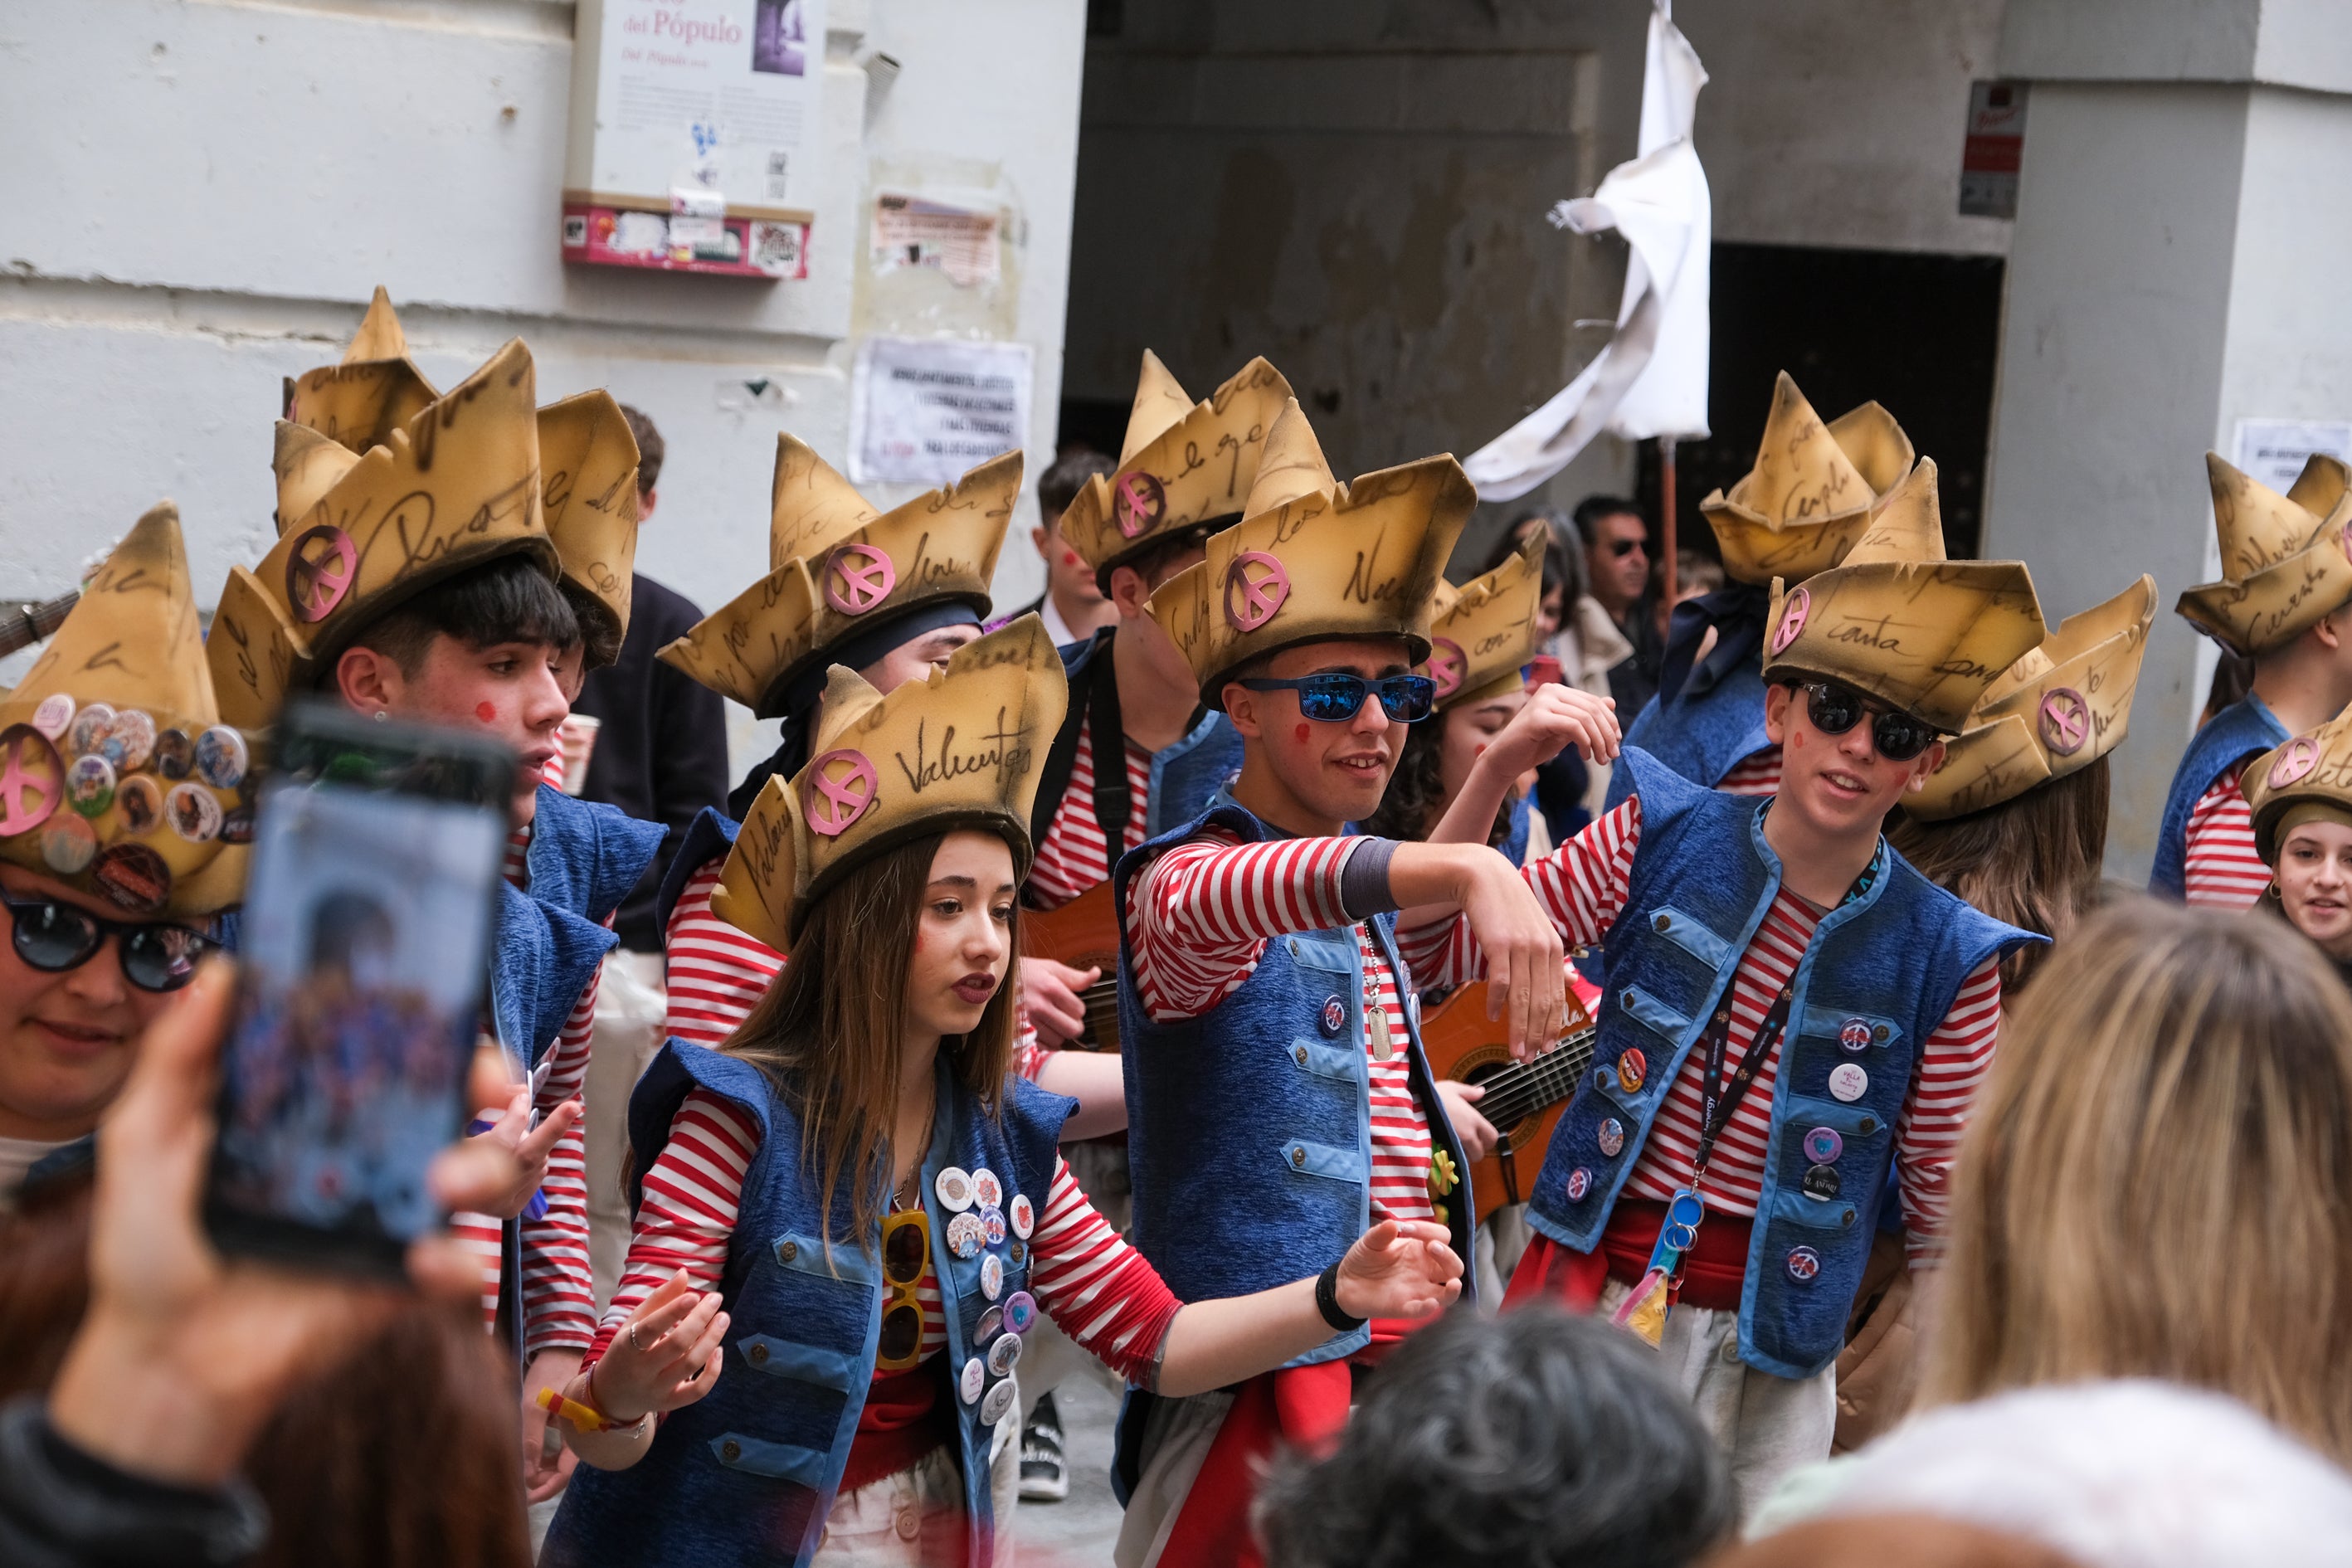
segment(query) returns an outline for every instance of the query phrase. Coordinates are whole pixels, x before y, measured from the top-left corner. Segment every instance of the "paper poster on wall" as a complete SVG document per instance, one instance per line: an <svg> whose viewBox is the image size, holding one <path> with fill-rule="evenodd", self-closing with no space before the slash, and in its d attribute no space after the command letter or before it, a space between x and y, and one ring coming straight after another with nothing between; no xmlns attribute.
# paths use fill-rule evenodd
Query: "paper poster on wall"
<svg viewBox="0 0 2352 1568"><path fill-rule="evenodd" d="M1000 275L998 215L903 195L886 193L877 198L871 232L872 267L877 276L903 268L930 268L940 271L960 287L995 281Z"/></svg>
<svg viewBox="0 0 2352 1568"><path fill-rule="evenodd" d="M805 277L806 237L820 180L813 157L821 137L824 39L824 0L580 0L576 15L571 134L567 158L562 241L567 260L780 278Z"/></svg>
<svg viewBox="0 0 2352 1568"><path fill-rule="evenodd" d="M1026 443L1034 374L1034 351L1025 343L875 336L862 341L853 368L849 477L856 483L949 484L973 466Z"/></svg>

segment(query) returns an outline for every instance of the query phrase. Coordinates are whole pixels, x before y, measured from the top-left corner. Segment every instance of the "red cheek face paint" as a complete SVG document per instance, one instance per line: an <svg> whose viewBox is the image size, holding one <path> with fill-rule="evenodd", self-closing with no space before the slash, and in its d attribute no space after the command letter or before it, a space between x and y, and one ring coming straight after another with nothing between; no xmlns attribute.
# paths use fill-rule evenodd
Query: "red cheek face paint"
<svg viewBox="0 0 2352 1568"><path fill-rule="evenodd" d="M486 724L494 722L498 716L497 710L493 704L486 700L478 703L474 711L478 720Z"/></svg>
<svg viewBox="0 0 2352 1568"><path fill-rule="evenodd" d="M1065 550L1064 563L1066 567L1076 567L1080 563L1080 559L1074 551Z"/></svg>
<svg viewBox="0 0 2352 1568"><path fill-rule="evenodd" d="M1309 740L1311 732L1309 726L1307 722L1301 721L1296 727L1294 732L1294 738L1297 742L1303 744Z"/></svg>

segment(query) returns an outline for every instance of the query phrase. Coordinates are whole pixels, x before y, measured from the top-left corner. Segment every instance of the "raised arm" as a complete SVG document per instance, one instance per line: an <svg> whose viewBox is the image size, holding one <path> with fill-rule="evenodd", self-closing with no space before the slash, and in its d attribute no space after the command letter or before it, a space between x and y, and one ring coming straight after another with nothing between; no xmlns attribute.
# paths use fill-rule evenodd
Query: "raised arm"
<svg viewBox="0 0 2352 1568"><path fill-rule="evenodd" d="M1516 781L1527 772L1552 760L1563 748L1573 744L1589 763L1608 763L1616 758L1622 740L1612 699L1596 697L1565 684L1550 683L1533 689L1526 704L1481 752L1461 790L1428 838L1432 842L1484 844L1496 815ZM1451 910L1406 910L1411 924L1427 924Z"/></svg>

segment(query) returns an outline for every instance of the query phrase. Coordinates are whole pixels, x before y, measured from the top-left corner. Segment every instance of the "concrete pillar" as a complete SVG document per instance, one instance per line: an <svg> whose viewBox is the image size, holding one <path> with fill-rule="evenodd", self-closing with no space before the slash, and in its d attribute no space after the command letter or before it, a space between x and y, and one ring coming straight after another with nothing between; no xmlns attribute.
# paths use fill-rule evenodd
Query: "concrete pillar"
<svg viewBox="0 0 2352 1568"><path fill-rule="evenodd" d="M2201 456L2209 447L2228 454L2240 418L2352 419L2352 300L2339 274L2352 232L2352 24L2331 0L2010 0L1998 71L2031 84L2019 206L2010 261L1983 553L2028 561L2051 623L2115 594L2142 569L2156 575L2163 596L2125 746L2116 752L2107 869L2117 879L2144 879L2169 776L2204 700L2197 634L2168 609L2179 590L2206 578L2212 522Z"/></svg>

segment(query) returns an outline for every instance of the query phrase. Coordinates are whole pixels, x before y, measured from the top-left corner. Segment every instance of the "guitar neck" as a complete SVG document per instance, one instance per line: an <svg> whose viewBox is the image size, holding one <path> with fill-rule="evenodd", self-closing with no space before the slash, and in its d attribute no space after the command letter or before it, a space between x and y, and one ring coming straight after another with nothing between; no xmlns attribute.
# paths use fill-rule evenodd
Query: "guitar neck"
<svg viewBox="0 0 2352 1568"><path fill-rule="evenodd" d="M1478 1105L1479 1112L1496 1127L1507 1127L1570 1098L1593 1057L1598 1026L1588 1025L1563 1037L1556 1047L1527 1061L1514 1064L1482 1079L1486 1093Z"/></svg>
<svg viewBox="0 0 2352 1568"><path fill-rule="evenodd" d="M80 596L79 591L72 591L50 600L19 605L13 613L0 614L0 657L14 653L54 635Z"/></svg>

